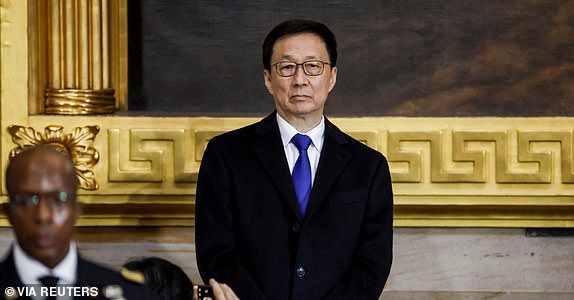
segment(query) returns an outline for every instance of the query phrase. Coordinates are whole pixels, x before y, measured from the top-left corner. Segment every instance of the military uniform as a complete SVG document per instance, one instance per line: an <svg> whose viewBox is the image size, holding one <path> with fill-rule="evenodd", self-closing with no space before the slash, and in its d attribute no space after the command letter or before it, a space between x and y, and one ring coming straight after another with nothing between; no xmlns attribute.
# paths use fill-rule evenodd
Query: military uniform
<svg viewBox="0 0 574 300"><path fill-rule="evenodd" d="M77 270L77 280L75 286L80 286L93 287L97 288L97 295L93 295L81 297L76 297L73 299L110 299L121 300L160 299L149 289L141 284L126 279L117 272L87 260L78 255ZM30 299L29 297L19 296L17 292L12 296L6 295L7 288L11 287L14 288L26 286L21 281L17 274L12 251L10 251L4 260L0 264L0 293L2 293L0 299L12 300L16 299L21 300L26 300Z"/></svg>

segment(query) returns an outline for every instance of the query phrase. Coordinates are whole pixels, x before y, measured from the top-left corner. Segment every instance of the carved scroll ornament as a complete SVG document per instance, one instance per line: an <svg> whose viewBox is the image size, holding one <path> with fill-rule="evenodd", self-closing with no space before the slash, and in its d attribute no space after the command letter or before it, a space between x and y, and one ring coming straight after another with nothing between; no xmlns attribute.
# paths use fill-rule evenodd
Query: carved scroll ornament
<svg viewBox="0 0 574 300"><path fill-rule="evenodd" d="M55 125L48 126L44 129L44 133L37 132L34 128L15 125L9 125L8 131L12 137L12 141L19 146L11 150L10 155L10 159L26 148L41 144L49 145L54 147L59 151L68 154L74 162L80 188L87 190L97 190L98 186L93 168L99 162L99 153L93 146L94 139L100 130L98 125L92 126L76 127L69 133L64 133L63 126Z"/></svg>

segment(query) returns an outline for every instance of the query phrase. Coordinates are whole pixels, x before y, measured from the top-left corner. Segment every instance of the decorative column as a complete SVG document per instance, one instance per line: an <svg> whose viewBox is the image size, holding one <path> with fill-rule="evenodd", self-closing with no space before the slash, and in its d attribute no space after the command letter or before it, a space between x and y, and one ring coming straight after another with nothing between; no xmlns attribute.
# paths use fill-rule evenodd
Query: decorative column
<svg viewBox="0 0 574 300"><path fill-rule="evenodd" d="M109 42L110 38L108 0L49 0L47 7L48 13L47 39L48 51L48 74L47 87L45 93L45 112L51 114L77 115L82 114L102 114L115 112L116 107L114 90L111 85L110 72Z"/></svg>

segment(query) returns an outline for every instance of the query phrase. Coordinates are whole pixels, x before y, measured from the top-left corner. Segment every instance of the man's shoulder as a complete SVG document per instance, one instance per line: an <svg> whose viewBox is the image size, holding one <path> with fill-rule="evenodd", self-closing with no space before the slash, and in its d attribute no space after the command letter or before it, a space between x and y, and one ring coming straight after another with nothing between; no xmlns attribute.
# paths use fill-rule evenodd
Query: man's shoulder
<svg viewBox="0 0 574 300"><path fill-rule="evenodd" d="M227 141L234 140L239 138L243 138L254 133L255 129L257 126L258 122L256 123L250 124L242 127L225 132L215 137L214 136L214 140L219 141Z"/></svg>
<svg viewBox="0 0 574 300"><path fill-rule="evenodd" d="M356 152L366 156L372 159L384 159L384 158L383 154L369 145L352 137L349 138L352 140L351 144L351 148Z"/></svg>
<svg viewBox="0 0 574 300"><path fill-rule="evenodd" d="M257 133L265 133L277 127L274 114L272 114L254 123L235 129L228 131L217 136L210 140L214 143L223 144L227 144L231 143L233 144L242 143L251 140L251 138L257 135Z"/></svg>
<svg viewBox="0 0 574 300"><path fill-rule="evenodd" d="M132 278L122 276L120 272L83 258L79 256L78 261L78 284L85 284L99 287L99 291L104 297L111 298L116 298L122 296L127 299L156 299L156 296L141 282Z"/></svg>
<svg viewBox="0 0 574 300"><path fill-rule="evenodd" d="M130 278L126 278L121 275L120 272L95 262L89 260L79 256L78 259L78 277L79 283L102 284L107 284L120 283L140 285L144 282L136 282Z"/></svg>
<svg viewBox="0 0 574 300"><path fill-rule="evenodd" d="M13 259L11 254L11 250L9 250L2 254L1 253L0 260L0 266L4 266L9 263L9 261Z"/></svg>
<svg viewBox="0 0 574 300"><path fill-rule="evenodd" d="M158 299L157 296L146 287L141 284L125 278L121 276L119 272L78 256L77 275L77 284L82 285L97 287L99 295L96 299L118 299L123 298L128 299ZM10 250L5 255L0 264L0 287L21 285L21 282L16 273L12 251Z"/></svg>
<svg viewBox="0 0 574 300"><path fill-rule="evenodd" d="M10 283L14 283L18 279L16 274L12 252L11 249L4 254L3 255L0 262L0 270L2 270L2 272L0 272L0 286L3 286L2 287L6 284Z"/></svg>
<svg viewBox="0 0 574 300"><path fill-rule="evenodd" d="M372 148L367 144L355 138L344 132L334 124L327 120L326 125L326 135L329 135L338 143L345 146L346 149L352 153L352 154L371 159L381 159L385 157L382 154L382 153Z"/></svg>
<svg viewBox="0 0 574 300"><path fill-rule="evenodd" d="M78 259L78 271L80 279L93 280L98 280L103 282L110 281L116 281L121 279L119 272L95 262L89 260L79 256Z"/></svg>

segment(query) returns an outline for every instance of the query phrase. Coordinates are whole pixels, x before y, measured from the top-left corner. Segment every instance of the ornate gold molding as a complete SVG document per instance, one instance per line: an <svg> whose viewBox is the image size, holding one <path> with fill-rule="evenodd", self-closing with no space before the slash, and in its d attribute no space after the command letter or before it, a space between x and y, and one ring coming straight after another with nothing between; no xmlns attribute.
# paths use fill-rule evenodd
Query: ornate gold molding
<svg viewBox="0 0 574 300"><path fill-rule="evenodd" d="M391 169L395 199L395 225L400 226L486 226L509 227L574 227L574 184L572 179L573 133L574 120L570 118L535 118L526 120L518 118L444 118L440 119L398 118L331 118L342 130L387 156ZM94 141L94 148L100 149L100 162L92 169L100 189L81 193L81 201L87 204L88 209L80 224L85 225L192 225L197 174L206 145L211 138L222 133L257 121L257 118L244 118L94 117L30 116L30 123L51 128L49 124L58 120L67 127L74 127L86 122L101 124L104 136ZM42 140L39 133L28 132L19 136L21 140ZM43 139L47 141L56 129L50 129ZM20 132L30 131L29 127L21 127ZM24 142L14 139L18 145Z"/></svg>
<svg viewBox="0 0 574 300"><path fill-rule="evenodd" d="M46 127L44 133L40 133L31 127L27 127L16 125L10 125L7 130L12 137L12 141L19 146L10 150L10 159L26 148L41 144L49 145L70 156L74 162L77 176L80 184L80 188L87 190L97 190L98 186L93 168L97 163L99 159L99 153L93 146L93 141L99 130L99 126L88 126L75 128L69 133L64 133L62 126L52 125Z"/></svg>
<svg viewBox="0 0 574 300"><path fill-rule="evenodd" d="M45 100L46 105L45 109L46 113L55 114L67 114L71 115L84 114L101 114L110 113L115 110L114 97L114 89L93 90L59 89L47 89L45 95L46 99Z"/></svg>
<svg viewBox="0 0 574 300"><path fill-rule="evenodd" d="M97 114L114 112L116 107L114 90L111 84L110 69L110 37L108 0L76 1L61 1L53 0L44 5L38 5L40 16L46 16L47 50L47 86L45 92L45 112L53 114Z"/></svg>
<svg viewBox="0 0 574 300"><path fill-rule="evenodd" d="M514 130L502 131L480 130L467 131L455 130L439 130L422 132L388 132L388 158L390 162L406 163L407 167L393 173L394 182L417 183L423 182L421 164L424 150L430 153L431 166L430 173L430 183L490 183L503 184L526 183L573 183L572 150L572 131L526 131ZM561 157L561 163L553 164L553 157ZM488 159L493 161L494 167L489 167ZM408 147L408 143L417 143L417 145ZM560 170L559 174L553 174L556 169ZM447 140L446 135L451 135Z"/></svg>
<svg viewBox="0 0 574 300"><path fill-rule="evenodd" d="M109 182L158 182L171 181L176 183L195 182L197 178L197 165L187 149L193 149L184 129L150 129L129 129L129 138L120 139L120 129L109 129L108 133L109 143ZM188 165L193 165L193 170L189 170ZM164 171L168 169L173 170L168 174ZM125 141L129 141L126 146Z"/></svg>
<svg viewBox="0 0 574 300"><path fill-rule="evenodd" d="M572 184L574 178L572 162L573 150L572 141L573 135L571 130L555 131L539 131L512 129L503 130L475 130L441 129L425 131L367 130L348 130L349 134L373 148L386 154L390 164L394 183L413 183L438 185L451 184L471 184L475 188L497 185L501 186L520 183L543 184ZM158 128L133 128L126 131L118 128L108 129L109 161L109 182L164 182L169 178L174 182L194 182L203 152L210 138L224 132L220 130L195 130L191 128L164 129ZM164 172L169 168L173 171L170 176ZM514 186L512 190L519 190L519 186ZM193 153L187 149L194 149Z"/></svg>

